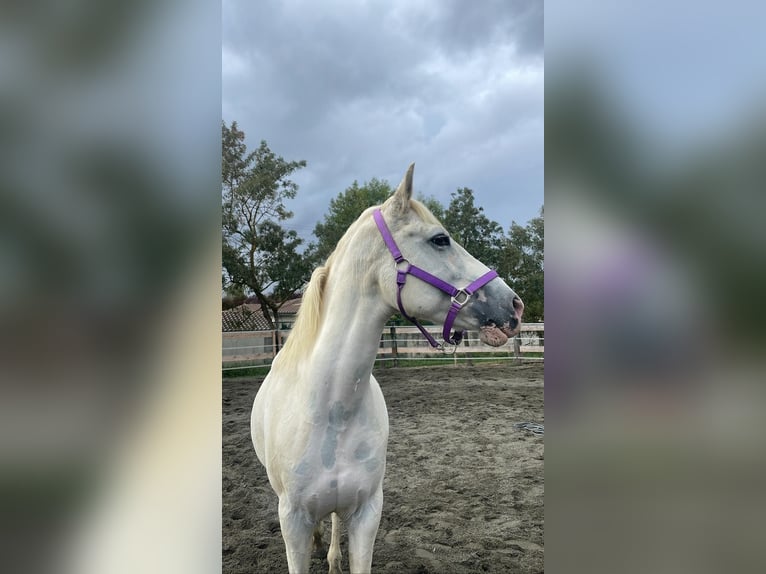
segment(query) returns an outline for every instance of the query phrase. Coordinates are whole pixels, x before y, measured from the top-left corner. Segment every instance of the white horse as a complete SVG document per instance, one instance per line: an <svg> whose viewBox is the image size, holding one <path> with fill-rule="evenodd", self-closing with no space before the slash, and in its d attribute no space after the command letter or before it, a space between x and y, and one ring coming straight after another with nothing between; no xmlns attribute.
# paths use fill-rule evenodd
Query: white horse
<svg viewBox="0 0 766 574"><path fill-rule="evenodd" d="M456 342L448 333L452 322L460 329L480 330L482 340L498 347L519 330L523 303L502 280L453 241L435 217L412 196L413 163L393 195L380 207L367 209L347 231L326 263L314 271L293 329L256 396L251 418L252 436L258 458L266 468L269 480L279 499L279 519L286 548L289 574L306 574L309 570L313 537L319 537L322 519L332 514L331 543L327 557L331 574L341 573L340 520L345 521L348 530L350 571L354 574L370 573L374 543L381 516L388 433L388 416L383 394L371 372L384 325L398 308L410 319L417 317L436 322L447 322L445 340ZM468 285L462 289L453 288L453 284Z"/></svg>

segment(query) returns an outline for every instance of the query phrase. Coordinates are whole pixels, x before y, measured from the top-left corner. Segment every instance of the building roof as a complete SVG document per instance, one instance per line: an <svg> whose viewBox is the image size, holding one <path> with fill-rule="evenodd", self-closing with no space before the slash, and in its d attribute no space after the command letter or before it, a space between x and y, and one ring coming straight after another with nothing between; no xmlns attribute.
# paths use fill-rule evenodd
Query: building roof
<svg viewBox="0 0 766 574"><path fill-rule="evenodd" d="M222 331L226 332L233 331L247 331L270 330L271 328L263 315L261 311L261 307L259 303L245 303L237 307L222 311ZM287 320L287 316L295 315L300 307L302 299L299 297L288 301L280 308L279 315Z"/></svg>
<svg viewBox="0 0 766 574"><path fill-rule="evenodd" d="M248 308L250 305L242 305L232 309L222 311L222 332L239 331L251 331L270 330L271 328L259 309L255 312Z"/></svg>
<svg viewBox="0 0 766 574"><path fill-rule="evenodd" d="M297 297L287 301L280 309L279 313L282 315L297 314L298 311L302 302L302 297Z"/></svg>

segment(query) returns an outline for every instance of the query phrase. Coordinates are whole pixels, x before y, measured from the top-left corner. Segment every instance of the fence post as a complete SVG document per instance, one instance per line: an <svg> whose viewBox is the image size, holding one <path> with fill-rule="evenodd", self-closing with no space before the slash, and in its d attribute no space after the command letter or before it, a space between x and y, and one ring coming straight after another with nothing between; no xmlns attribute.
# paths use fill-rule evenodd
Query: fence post
<svg viewBox="0 0 766 574"><path fill-rule="evenodd" d="M520 365L521 361L521 342L520 333L515 336L513 340L514 350L515 362Z"/></svg>
<svg viewBox="0 0 766 574"><path fill-rule="evenodd" d="M393 362L395 367L398 367L398 350L396 338L396 328L392 325L390 328L391 342L392 348Z"/></svg>

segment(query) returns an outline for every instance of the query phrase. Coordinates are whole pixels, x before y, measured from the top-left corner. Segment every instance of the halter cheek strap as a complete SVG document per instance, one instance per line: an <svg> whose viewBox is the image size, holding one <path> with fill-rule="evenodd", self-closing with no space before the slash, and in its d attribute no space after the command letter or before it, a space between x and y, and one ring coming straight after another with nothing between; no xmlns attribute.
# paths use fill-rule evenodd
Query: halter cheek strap
<svg viewBox="0 0 766 574"><path fill-rule="evenodd" d="M457 346L462 340L463 332L455 332L449 335L458 313L467 303L474 292L499 275L492 269L461 290L418 267L411 264L401 253L384 219L380 209L376 209L373 213L373 217L385 243L395 261L397 273L397 304L403 317L415 325L434 348L443 348L423 326L415 318L408 315L404 309L401 298L401 294L408 275L412 275L444 292L451 297L451 304L445 320L442 335L445 343Z"/></svg>

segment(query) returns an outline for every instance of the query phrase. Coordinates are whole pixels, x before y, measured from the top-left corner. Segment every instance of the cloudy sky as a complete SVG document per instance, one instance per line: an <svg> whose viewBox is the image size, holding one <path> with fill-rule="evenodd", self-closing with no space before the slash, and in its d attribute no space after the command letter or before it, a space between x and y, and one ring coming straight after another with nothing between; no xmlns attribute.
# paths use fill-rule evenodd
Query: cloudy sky
<svg viewBox="0 0 766 574"><path fill-rule="evenodd" d="M415 193L434 196L446 205L457 187L470 187L491 218L507 228L513 220L523 224L536 215L543 204L543 1L539 0L489 0L473 3L445 0L357 1L223 0L223 119L228 123L236 119L252 149L264 138L275 152L290 160L305 159L309 164L293 178L300 186L297 199L289 204L296 217L286 224L306 239L328 209L330 199L357 180L362 183L376 176L396 186L410 161L416 162Z"/></svg>

